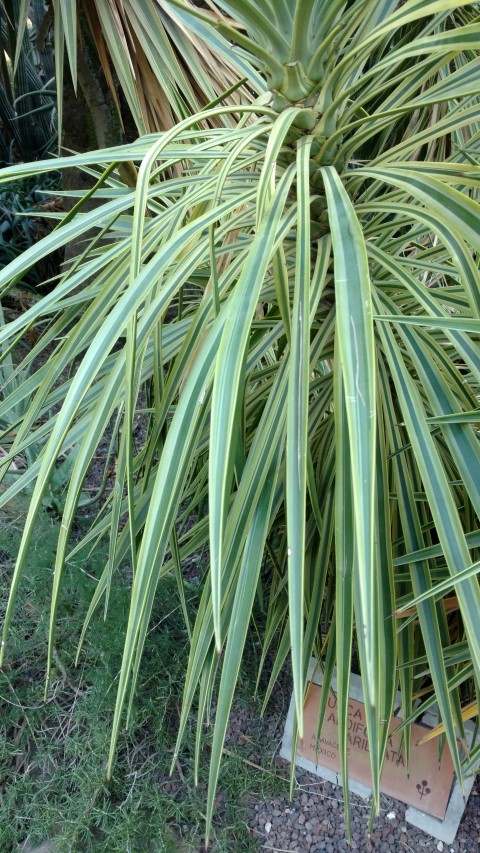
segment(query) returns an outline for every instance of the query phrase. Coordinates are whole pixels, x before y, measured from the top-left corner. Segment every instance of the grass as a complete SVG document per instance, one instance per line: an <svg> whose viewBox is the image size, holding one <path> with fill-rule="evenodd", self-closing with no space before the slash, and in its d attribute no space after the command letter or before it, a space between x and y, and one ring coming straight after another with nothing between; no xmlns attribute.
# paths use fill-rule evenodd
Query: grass
<svg viewBox="0 0 480 853"><path fill-rule="evenodd" d="M120 665L128 600L128 587L125 578L118 576L106 623L99 613L88 633L79 668L72 667L76 644L96 577L103 566L104 553L99 548L86 560L69 565L59 617L54 674L46 703L43 699L51 574L58 523L45 512L39 523L14 621L5 669L0 675L0 852L28 849L52 839L56 853L98 851L107 853L187 853L201 850L208 764L208 733L198 790L193 783L195 720L191 721L184 753L173 777L168 777L177 726L188 647L174 586L167 581L157 602L145 652L139 688L129 731L122 734L114 777L107 787L105 773L117 676ZM252 796L262 800L288 788L275 774L258 772L246 761L228 753L222 767L212 851L255 851L259 843L246 831L247 812ZM0 571L3 609L11 569L23 525L25 504L19 502L0 514ZM253 682L247 670L243 675L237 703L242 720L259 715L252 707ZM192 610L197 603L198 589L187 587ZM251 746L246 737L242 754L248 759ZM270 744L264 755L271 755L274 747ZM230 744L229 752L243 749Z"/></svg>

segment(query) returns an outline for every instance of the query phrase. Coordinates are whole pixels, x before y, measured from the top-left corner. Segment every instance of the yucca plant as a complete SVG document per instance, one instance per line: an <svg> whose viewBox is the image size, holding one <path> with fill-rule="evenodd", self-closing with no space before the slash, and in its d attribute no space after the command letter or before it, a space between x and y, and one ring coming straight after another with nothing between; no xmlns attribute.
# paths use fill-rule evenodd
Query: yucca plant
<svg viewBox="0 0 480 853"><path fill-rule="evenodd" d="M191 642L177 750L198 693L198 747L215 690L217 694L207 811L208 838L225 732L253 608L263 611L262 668L268 653L275 650L266 701L290 653L299 734L310 658L315 654L328 689L336 666L342 777L346 781L348 692L353 651L361 672L370 745L374 807L378 807L380 775L396 690L400 687L405 727L435 702L458 777L472 772L480 756L480 746L459 754L465 716L477 714L480 670L479 509L479 366L480 11L477 3L415 0L279 0L275 2L209 2L230 20L216 17L214 26L264 77L266 91L253 104L213 105L163 132L120 147L55 161L56 168L85 165L99 177L96 191L104 206L90 213L67 216L55 231L0 273L5 292L26 267L94 226L99 232L51 293L1 331L0 342L7 353L32 325L43 331L37 346L18 364L19 372L49 351L23 387L3 400L2 413L29 400L8 459L36 442L44 445L37 462L1 495L1 503L35 483L4 626L3 656L34 523L60 454L76 453L59 536L50 619L49 666L55 643L55 624L69 535L87 469L107 428L118 438L115 485L91 531L74 551L109 535L111 552L86 616L85 631L127 557L133 565L131 601L114 718L109 774L127 700L132 702L154 598L162 576L174 572ZM210 562L194 626L189 628L181 561L208 544ZM174 0L169 7L194 14L206 29L213 25L205 10ZM46 163L6 169L0 180L33 174ZM145 440L137 447L132 425L139 412L146 422ZM228 126L210 127L222 115L236 119ZM124 163L137 164L126 185Z"/></svg>

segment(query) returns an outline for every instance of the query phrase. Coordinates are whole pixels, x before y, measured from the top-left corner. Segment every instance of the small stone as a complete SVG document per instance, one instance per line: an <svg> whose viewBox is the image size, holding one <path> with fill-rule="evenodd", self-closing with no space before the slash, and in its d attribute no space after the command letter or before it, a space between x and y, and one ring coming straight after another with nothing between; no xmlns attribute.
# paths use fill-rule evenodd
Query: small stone
<svg viewBox="0 0 480 853"><path fill-rule="evenodd" d="M272 824L269 820L265 825L265 831L268 835L269 834L272 828Z"/></svg>
<svg viewBox="0 0 480 853"><path fill-rule="evenodd" d="M300 814L298 819L298 823L302 825L306 822L306 818L304 814Z"/></svg>
<svg viewBox="0 0 480 853"><path fill-rule="evenodd" d="M52 842L48 842L44 843L37 847L33 848L30 847L26 848L21 848L25 850L25 853L54 853L55 849Z"/></svg>
<svg viewBox="0 0 480 853"><path fill-rule="evenodd" d="M437 845L437 850L439 851L443 851L444 847L443 842L441 841L439 841Z"/></svg>
<svg viewBox="0 0 480 853"><path fill-rule="evenodd" d="M387 819L390 820L392 820L396 818L396 816L395 812L389 812L387 815Z"/></svg>

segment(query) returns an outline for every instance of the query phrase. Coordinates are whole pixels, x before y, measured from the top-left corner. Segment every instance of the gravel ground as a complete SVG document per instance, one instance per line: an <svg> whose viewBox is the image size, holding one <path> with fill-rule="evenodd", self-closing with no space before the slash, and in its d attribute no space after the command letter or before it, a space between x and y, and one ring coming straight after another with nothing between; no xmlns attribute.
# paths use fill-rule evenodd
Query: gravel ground
<svg viewBox="0 0 480 853"><path fill-rule="evenodd" d="M348 849L341 791L330 783L321 782L318 778L302 772L297 774L297 782L294 800L290 802L287 797L278 797L269 802L259 802L252 806L249 828L258 838L260 849L275 851L296 851L304 853L335 853ZM369 808L361 798L350 795L351 815L351 849L361 851L379 851L383 853L406 853L410 851L435 850L453 853L480 851L480 789L477 783L471 795L455 841L451 846L440 842L405 822L405 805L382 795L381 814L374 822L370 836L368 830ZM279 763L288 773L288 765L279 759Z"/></svg>
<svg viewBox="0 0 480 853"><path fill-rule="evenodd" d="M263 801L253 798L249 801L248 820L249 831L258 841L258 849L281 853L292 851L299 853L336 853L343 850L376 851L383 853L414 853L418 851L442 851L446 853L480 853L480 779L476 781L454 843L446 845L405 822L405 805L382 795L380 815L374 821L370 835L368 829L370 805L356 795L350 795L351 817L351 846L347 842L344 809L341 789L297 768L294 797L291 801L287 794ZM290 695L289 682L287 678L275 692L266 716L261 720L249 709L233 710L227 737L227 748L239 753L244 759L285 778L289 777L290 765L278 757Z"/></svg>

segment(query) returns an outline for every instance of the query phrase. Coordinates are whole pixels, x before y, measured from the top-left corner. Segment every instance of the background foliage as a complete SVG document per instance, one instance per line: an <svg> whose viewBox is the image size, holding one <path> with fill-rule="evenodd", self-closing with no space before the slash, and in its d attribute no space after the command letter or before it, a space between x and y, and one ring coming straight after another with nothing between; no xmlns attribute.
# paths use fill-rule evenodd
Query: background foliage
<svg viewBox="0 0 480 853"><path fill-rule="evenodd" d="M48 44L48 27L44 34L39 33L45 14L45 7L42 0L36 0L31 5L15 0L2 0L0 7L0 118L2 132L0 136L0 157L2 164L38 159L55 149L57 134L57 121L55 95L55 80L53 74L53 53Z"/></svg>

